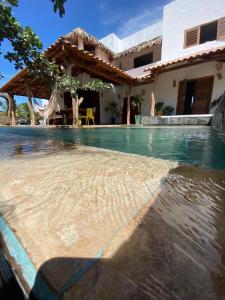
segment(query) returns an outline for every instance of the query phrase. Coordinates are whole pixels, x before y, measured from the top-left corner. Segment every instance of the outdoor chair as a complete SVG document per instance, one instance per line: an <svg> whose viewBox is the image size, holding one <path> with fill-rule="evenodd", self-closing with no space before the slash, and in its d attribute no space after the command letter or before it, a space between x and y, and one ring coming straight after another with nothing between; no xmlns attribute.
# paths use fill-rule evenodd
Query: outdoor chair
<svg viewBox="0 0 225 300"><path fill-rule="evenodd" d="M92 120L94 126L95 124L95 120L93 112L93 108L87 108L86 113L86 115L80 116L81 121L83 119L87 120L86 121L86 125L89 125L89 120Z"/></svg>

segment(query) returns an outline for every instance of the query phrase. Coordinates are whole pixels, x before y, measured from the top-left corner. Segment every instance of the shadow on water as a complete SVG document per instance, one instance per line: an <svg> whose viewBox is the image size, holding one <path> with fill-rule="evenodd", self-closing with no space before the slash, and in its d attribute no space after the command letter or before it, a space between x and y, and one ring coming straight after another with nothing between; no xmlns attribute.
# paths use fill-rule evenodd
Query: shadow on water
<svg viewBox="0 0 225 300"><path fill-rule="evenodd" d="M57 257L45 262L40 268L33 288L29 299L35 299L34 295L39 295L37 299L48 299L43 297L40 278L44 278L58 299L135 299L183 299L187 300L194 299L225 299L225 212L225 173L193 167L185 167L181 166L171 171L167 179L162 182L162 189L152 207L146 206L138 216L122 229L111 243L105 250L105 258L78 258Z"/></svg>

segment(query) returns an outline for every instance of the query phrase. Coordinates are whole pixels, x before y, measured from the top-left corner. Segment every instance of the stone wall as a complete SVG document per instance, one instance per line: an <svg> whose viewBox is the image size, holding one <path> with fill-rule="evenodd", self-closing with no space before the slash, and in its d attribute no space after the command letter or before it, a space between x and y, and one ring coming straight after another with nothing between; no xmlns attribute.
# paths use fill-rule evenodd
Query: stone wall
<svg viewBox="0 0 225 300"><path fill-rule="evenodd" d="M186 116L162 116L156 117L144 116L142 119L142 125L146 126L151 125L200 125L209 126L211 122L212 116L213 115L192 115L188 116L184 115Z"/></svg>
<svg viewBox="0 0 225 300"><path fill-rule="evenodd" d="M222 129L220 130L225 130L225 92L221 97L221 99L215 111L214 116L212 120L212 126L215 128Z"/></svg>

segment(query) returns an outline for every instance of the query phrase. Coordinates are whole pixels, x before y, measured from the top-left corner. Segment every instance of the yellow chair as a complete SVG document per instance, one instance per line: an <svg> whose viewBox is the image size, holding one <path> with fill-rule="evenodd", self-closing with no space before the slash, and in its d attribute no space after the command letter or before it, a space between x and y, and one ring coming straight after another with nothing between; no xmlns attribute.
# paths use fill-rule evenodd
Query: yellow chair
<svg viewBox="0 0 225 300"><path fill-rule="evenodd" d="M93 112L93 108L87 108L86 112L86 116L84 115L85 116L80 116L81 121L83 119L87 120L86 121L86 125L89 125L89 120L93 120L92 121L95 126L95 120Z"/></svg>

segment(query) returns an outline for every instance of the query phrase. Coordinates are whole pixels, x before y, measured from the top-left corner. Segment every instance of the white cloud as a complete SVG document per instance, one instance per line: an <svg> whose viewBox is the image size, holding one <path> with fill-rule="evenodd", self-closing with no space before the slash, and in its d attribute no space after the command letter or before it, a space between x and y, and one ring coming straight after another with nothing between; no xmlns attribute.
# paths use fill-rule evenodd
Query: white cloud
<svg viewBox="0 0 225 300"><path fill-rule="evenodd" d="M162 15L163 6L158 6L153 9L146 8L137 15L133 17L132 17L120 25L118 29L117 30L117 34L121 37L125 37L129 35L155 23L161 19Z"/></svg>

